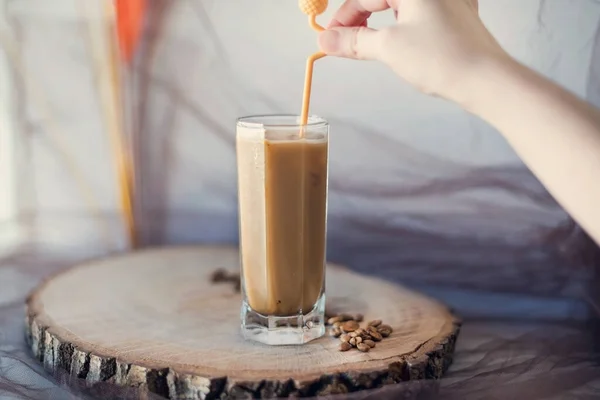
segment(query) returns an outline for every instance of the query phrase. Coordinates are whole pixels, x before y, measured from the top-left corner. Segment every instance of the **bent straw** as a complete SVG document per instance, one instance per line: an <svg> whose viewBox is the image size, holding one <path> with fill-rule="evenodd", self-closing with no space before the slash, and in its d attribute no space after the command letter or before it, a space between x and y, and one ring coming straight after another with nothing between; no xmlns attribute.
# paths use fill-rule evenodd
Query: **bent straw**
<svg viewBox="0 0 600 400"><path fill-rule="evenodd" d="M303 128L308 122L308 115L312 85L313 70L315 61L326 56L326 54L322 52L317 52L308 57L306 64L306 68L303 95L301 115L301 124ZM325 29L316 22L316 16L322 14L326 9L328 4L328 0L299 0L299 9L308 16L309 26L317 32L321 32ZM304 137L304 128L300 130L300 137Z"/></svg>

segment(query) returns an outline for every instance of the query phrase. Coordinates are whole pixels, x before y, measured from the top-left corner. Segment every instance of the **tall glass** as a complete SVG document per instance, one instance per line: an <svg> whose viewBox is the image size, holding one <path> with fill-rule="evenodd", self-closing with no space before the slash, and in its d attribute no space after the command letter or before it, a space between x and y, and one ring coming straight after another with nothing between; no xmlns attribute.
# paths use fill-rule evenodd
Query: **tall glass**
<svg viewBox="0 0 600 400"><path fill-rule="evenodd" d="M323 118L311 117L306 125L300 126L300 117L293 115L265 115L240 118L237 123L236 139L238 174L239 215L242 291L241 330L245 338L271 345L303 344L324 335L326 233L329 124Z"/></svg>

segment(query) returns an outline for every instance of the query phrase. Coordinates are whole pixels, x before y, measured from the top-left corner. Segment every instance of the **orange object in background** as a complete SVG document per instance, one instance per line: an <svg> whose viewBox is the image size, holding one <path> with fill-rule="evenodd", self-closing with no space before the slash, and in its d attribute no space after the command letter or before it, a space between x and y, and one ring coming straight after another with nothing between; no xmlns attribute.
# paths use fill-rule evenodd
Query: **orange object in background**
<svg viewBox="0 0 600 400"><path fill-rule="evenodd" d="M144 14L146 7L146 0L114 0L116 16L117 33L121 54L122 60L126 62L130 62L134 53L142 31L142 26L144 18Z"/></svg>

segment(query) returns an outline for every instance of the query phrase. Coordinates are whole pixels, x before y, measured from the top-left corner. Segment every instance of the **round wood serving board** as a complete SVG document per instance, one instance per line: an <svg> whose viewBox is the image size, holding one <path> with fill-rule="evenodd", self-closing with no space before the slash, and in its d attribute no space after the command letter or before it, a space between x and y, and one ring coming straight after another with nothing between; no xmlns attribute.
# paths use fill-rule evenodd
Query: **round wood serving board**
<svg viewBox="0 0 600 400"><path fill-rule="evenodd" d="M206 246L146 250L90 262L65 271L49 279L32 293L27 302L27 340L35 355L50 372L67 371L72 376L86 379L87 383L107 382L138 388L140 393L151 392L170 398L196 399L307 396L351 392L403 381L440 377L450 365L459 328L459 321L441 304L406 288L357 274L338 266L328 264L326 289L328 312L363 313L365 320L382 319L395 330L367 354L357 351L339 352L339 339L327 336L303 346L268 346L243 340L239 331L240 297L232 284L214 283L210 279L217 267L239 272L237 249L232 247Z"/></svg>

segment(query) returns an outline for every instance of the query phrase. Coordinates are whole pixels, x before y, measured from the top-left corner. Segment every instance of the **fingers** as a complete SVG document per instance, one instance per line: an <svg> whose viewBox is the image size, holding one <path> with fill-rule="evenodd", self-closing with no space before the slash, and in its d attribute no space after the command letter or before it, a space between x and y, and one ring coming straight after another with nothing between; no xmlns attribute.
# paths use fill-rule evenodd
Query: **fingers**
<svg viewBox="0 0 600 400"><path fill-rule="evenodd" d="M373 12L381 11L390 8L390 4L396 3L396 0L346 0L334 15L327 28L336 27L359 26L367 20Z"/></svg>
<svg viewBox="0 0 600 400"><path fill-rule="evenodd" d="M380 32L363 26L357 27L337 27L326 30L319 35L319 45L322 51L329 55L355 59L370 60L379 58L380 42Z"/></svg>

